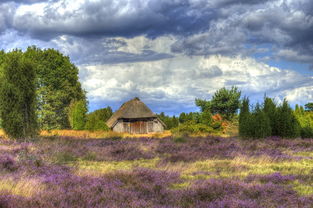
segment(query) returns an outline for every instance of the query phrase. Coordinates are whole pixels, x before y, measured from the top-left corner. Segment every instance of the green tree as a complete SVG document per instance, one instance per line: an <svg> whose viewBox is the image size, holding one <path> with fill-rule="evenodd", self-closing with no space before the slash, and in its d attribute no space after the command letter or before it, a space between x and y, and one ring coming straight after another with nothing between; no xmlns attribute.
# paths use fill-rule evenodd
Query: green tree
<svg viewBox="0 0 313 208"><path fill-rule="evenodd" d="M161 112L158 116L159 119L166 125L165 129L168 129L166 130L174 128L178 126L179 122L178 118L176 116L172 116L172 117L167 115L166 116L164 112Z"/></svg>
<svg viewBox="0 0 313 208"><path fill-rule="evenodd" d="M106 107L108 108L104 108L100 109L88 114L87 117L86 126L85 124L85 129L92 131L102 130L106 131L109 130L108 126L106 125L106 121L111 117L113 113L111 107Z"/></svg>
<svg viewBox="0 0 313 208"><path fill-rule="evenodd" d="M86 115L88 110L87 108L87 104L85 100L81 100L77 101L72 101L69 107L69 119L72 129L77 130L82 130L85 128L86 120Z"/></svg>
<svg viewBox="0 0 313 208"><path fill-rule="evenodd" d="M305 104L305 109L308 111L313 111L313 102Z"/></svg>
<svg viewBox="0 0 313 208"><path fill-rule="evenodd" d="M300 131L301 131L299 122L295 116L293 112L286 99L285 99L282 104L282 105L278 107L277 112L277 123L276 128L277 136L279 136L287 138L292 138L299 137L300 135Z"/></svg>
<svg viewBox="0 0 313 208"><path fill-rule="evenodd" d="M211 111L213 114L218 113L225 117L227 119L231 119L235 114L239 108L240 104L240 101L241 93L238 89L238 88L233 86L230 90L226 89L225 87L220 89L221 90L216 91L212 98L211 103Z"/></svg>
<svg viewBox="0 0 313 208"><path fill-rule="evenodd" d="M271 132L272 130L271 135L275 135L276 136L278 135L277 128L277 106L273 99L268 97L265 97L264 99L263 110L266 114L270 120Z"/></svg>
<svg viewBox="0 0 313 208"><path fill-rule="evenodd" d="M179 116L179 123L183 123L187 121L187 117L186 113L182 112Z"/></svg>
<svg viewBox="0 0 313 208"><path fill-rule="evenodd" d="M269 136L271 136L271 127L270 120L266 113L262 110L259 104L257 104L253 113L252 114L252 119L249 121L252 122L253 129L252 136L254 138L265 138Z"/></svg>
<svg viewBox="0 0 313 208"><path fill-rule="evenodd" d="M201 112L210 111L211 111L211 102L206 100L199 99L195 99L195 103L197 107L198 106L200 108Z"/></svg>
<svg viewBox="0 0 313 208"><path fill-rule="evenodd" d="M68 119L68 112L69 106L72 100L86 100L85 92L82 90L81 85L78 79L78 70L76 66L70 62L69 58L58 51L54 49L50 49L42 50L34 46L28 48L25 54L28 57L33 61L37 77L36 80L36 90L38 102L37 111L40 127L43 129L63 129L70 128L70 123Z"/></svg>
<svg viewBox="0 0 313 208"><path fill-rule="evenodd" d="M249 106L249 98L245 97L244 97L242 101L241 108L240 107L239 122L239 135L242 137L246 138L250 136L251 136L251 132L250 128L251 124L250 122L251 120L251 116Z"/></svg>
<svg viewBox="0 0 313 208"><path fill-rule="evenodd" d="M298 121L300 125L301 129L301 137L304 138L313 138L313 112L311 111L305 111L303 107L302 106L296 105L296 107L294 113L294 114Z"/></svg>
<svg viewBox="0 0 313 208"><path fill-rule="evenodd" d="M2 120L2 127L8 136L14 138L25 138L35 136L37 133L37 118L35 113L36 105L36 97L35 72L34 67L30 60L26 57L23 54L20 50L15 50L8 53L2 59L0 79L0 107L1 111L0 113Z"/></svg>

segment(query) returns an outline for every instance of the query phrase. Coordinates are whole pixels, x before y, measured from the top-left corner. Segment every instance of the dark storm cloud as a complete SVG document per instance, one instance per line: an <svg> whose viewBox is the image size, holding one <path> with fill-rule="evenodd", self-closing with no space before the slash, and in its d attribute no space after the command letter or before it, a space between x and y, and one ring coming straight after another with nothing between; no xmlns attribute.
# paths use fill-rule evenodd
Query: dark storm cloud
<svg viewBox="0 0 313 208"><path fill-rule="evenodd" d="M122 37L126 38L135 37L141 35L154 39L164 35L173 35L177 41L171 47L173 53L182 53L190 56L219 54L226 55L246 55L251 56L254 52L247 48L247 44L256 45L271 44L275 54L278 58L312 64L313 48L313 1L309 0L280 1L276 0L208 0L127 0L113 1L109 0L87 1L76 1L62 0L48 1L38 14L38 8L32 10L32 5L22 11L15 10L16 4L29 4L45 1L37 0L15 0L15 7L8 3L0 4L0 32L8 29L15 30L22 34L30 35L34 39L49 41L63 35L94 39ZM121 61L128 62L157 60L170 57L170 55L159 53L149 50L143 50L140 55L122 52L112 52L105 55L96 55L97 49L94 53L86 52L86 56L81 56L81 62L117 63ZM101 49L100 53L105 51L95 41L90 43ZM5 2L14 2L6 0Z"/></svg>
<svg viewBox="0 0 313 208"><path fill-rule="evenodd" d="M233 55L239 54L248 55L254 54L246 48L247 44L257 45L266 44L271 44L277 57L286 60L299 62L313 64L313 1L307 0L300 1L288 1L283 2L275 1L259 1L253 1L254 5L248 4L244 4L248 1L220 1L217 5L228 5L228 7L219 7L220 15L218 19L213 19L210 24L207 30L200 34L191 35L180 38L177 42L172 45L172 51L176 53L183 53L189 55L210 55L214 54Z"/></svg>
<svg viewBox="0 0 313 208"><path fill-rule="evenodd" d="M118 3L115 1L101 0L103 1L87 1L80 5L78 9L71 11L71 7L76 5L72 2L60 0L54 4L47 4L44 10L44 14L40 16L29 13L15 16L13 27L22 32L27 32L37 38L44 37L43 38L57 36L61 34L65 34L77 36L118 36L131 37L143 34L153 38L163 34L182 34L184 35L193 34L207 29L209 21L217 17L214 10L206 8L200 8L198 4L192 4L186 0L174 1L157 0L153 1L147 1L139 0L129 1L123 0ZM59 12L62 8L66 12Z"/></svg>

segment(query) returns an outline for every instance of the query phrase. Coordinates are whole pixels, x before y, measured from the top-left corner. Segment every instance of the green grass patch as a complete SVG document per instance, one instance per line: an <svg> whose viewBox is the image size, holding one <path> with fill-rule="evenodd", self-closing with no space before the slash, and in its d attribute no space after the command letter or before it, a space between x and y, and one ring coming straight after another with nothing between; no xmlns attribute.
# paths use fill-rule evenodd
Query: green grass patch
<svg viewBox="0 0 313 208"><path fill-rule="evenodd" d="M96 172L102 174L123 170L130 170L136 167L152 168L156 168L156 166L159 160L159 158L155 158L153 159L143 159L127 161L90 161L80 160L76 162L74 162L70 165L74 166L80 170L91 171Z"/></svg>

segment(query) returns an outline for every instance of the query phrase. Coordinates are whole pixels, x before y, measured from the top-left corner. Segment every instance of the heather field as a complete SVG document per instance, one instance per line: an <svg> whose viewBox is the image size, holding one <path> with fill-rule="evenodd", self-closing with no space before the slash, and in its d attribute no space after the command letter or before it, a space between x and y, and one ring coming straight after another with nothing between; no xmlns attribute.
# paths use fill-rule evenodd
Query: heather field
<svg viewBox="0 0 313 208"><path fill-rule="evenodd" d="M264 140L245 141L235 138L224 138L216 137L194 138L175 137L155 138L144 137L124 138L115 136L111 138L97 139L62 136L46 136L39 139L27 140L22 142L0 139L0 208L9 207L13 208L38 207L46 208L53 207L111 207L212 207L216 208L233 207L257 208L266 207L313 207L313 139L283 139L271 137Z"/></svg>

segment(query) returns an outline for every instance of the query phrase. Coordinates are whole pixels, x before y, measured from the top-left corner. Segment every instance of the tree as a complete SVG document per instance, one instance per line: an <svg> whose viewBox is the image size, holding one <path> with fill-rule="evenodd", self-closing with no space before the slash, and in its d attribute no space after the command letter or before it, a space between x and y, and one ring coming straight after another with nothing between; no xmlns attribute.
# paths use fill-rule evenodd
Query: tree
<svg viewBox="0 0 313 208"><path fill-rule="evenodd" d="M286 99L285 99L282 104L282 105L278 107L277 112L277 123L276 128L277 136L285 137L288 138L292 138L299 137L300 135L300 131L301 131L299 122L296 118L293 112Z"/></svg>
<svg viewBox="0 0 313 208"><path fill-rule="evenodd" d="M35 136L37 133L37 118L35 113L36 105L36 98L35 71L34 66L28 58L24 56L22 52L18 50L15 50L6 54L1 65L1 69L0 104L0 113L2 120L2 127L8 136L14 138L25 138Z"/></svg>
<svg viewBox="0 0 313 208"><path fill-rule="evenodd" d="M69 106L72 100L86 100L85 92L82 90L81 85L78 79L78 69L75 65L71 63L69 58L58 51L54 49L50 49L42 50L34 46L28 48L25 54L28 57L34 62L35 69L37 77L36 80L36 90L38 103L37 112L41 129L63 129L70 128L69 116L68 115Z"/></svg>
<svg viewBox="0 0 313 208"><path fill-rule="evenodd" d="M305 104L305 109L308 111L313 111L313 102Z"/></svg>
<svg viewBox="0 0 313 208"><path fill-rule="evenodd" d="M210 111L211 111L211 102L206 100L198 99L196 97L195 102L196 106L200 107L201 112Z"/></svg>
<svg viewBox="0 0 313 208"><path fill-rule="evenodd" d="M277 128L277 106L273 99L268 97L264 97L264 103L263 110L266 114L269 119L271 128L271 135L275 135L276 136L278 135Z"/></svg>
<svg viewBox="0 0 313 208"><path fill-rule="evenodd" d="M95 111L91 113L87 114L87 119L85 127L86 130L94 131L98 130L102 130L106 131L109 130L108 126L106 125L106 121L111 117L113 113L111 107L106 107L108 108L103 108Z"/></svg>
<svg viewBox="0 0 313 208"><path fill-rule="evenodd" d="M265 138L269 136L271 136L271 127L270 120L266 113L262 110L259 104L257 104L252 115L252 119L250 121L252 122L253 130L252 135L250 135L254 138Z"/></svg>
<svg viewBox="0 0 313 208"><path fill-rule="evenodd" d="M174 116L171 117L164 114L166 113L162 112L158 115L158 118L166 125L165 129L170 129L174 128L178 126L179 122L178 118Z"/></svg>
<svg viewBox="0 0 313 208"><path fill-rule="evenodd" d="M220 89L221 90L216 91L212 98L211 103L211 112L214 114L218 113L222 115L227 119L231 119L237 111L239 109L240 103L241 92L237 90L239 89L238 88L233 86L229 91L225 87Z"/></svg>
<svg viewBox="0 0 313 208"><path fill-rule="evenodd" d="M244 97L242 101L242 104L240 109L239 120L239 135L242 137L248 137L251 135L250 130L251 132L250 128L251 122L250 124L251 118L251 116L249 106L249 98L245 97Z"/></svg>
<svg viewBox="0 0 313 208"><path fill-rule="evenodd" d="M300 125L301 129L301 137L304 138L313 138L313 112L311 111L305 111L303 107L298 105L297 104L294 113L294 114Z"/></svg>
<svg viewBox="0 0 313 208"><path fill-rule="evenodd" d="M85 128L86 120L86 115L88 110L87 108L87 104L85 100L81 100L77 101L72 101L69 107L69 119L72 129L77 130L82 130Z"/></svg>

